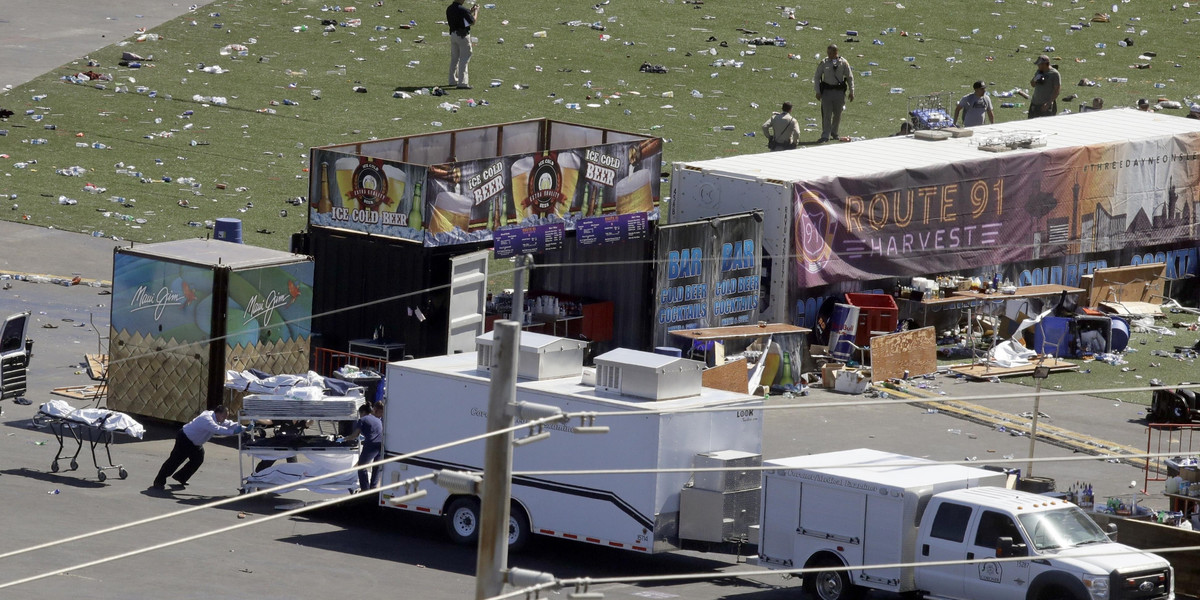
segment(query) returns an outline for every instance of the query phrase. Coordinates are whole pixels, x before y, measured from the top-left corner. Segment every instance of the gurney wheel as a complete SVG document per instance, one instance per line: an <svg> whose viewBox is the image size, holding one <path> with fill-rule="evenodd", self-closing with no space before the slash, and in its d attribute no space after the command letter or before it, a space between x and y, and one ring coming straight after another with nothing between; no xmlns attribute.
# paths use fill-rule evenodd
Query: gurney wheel
<svg viewBox="0 0 1200 600"><path fill-rule="evenodd" d="M70 466L71 470L75 470L79 467L77 461L73 460L70 462Z"/></svg>
<svg viewBox="0 0 1200 600"><path fill-rule="evenodd" d="M51 467L51 471L55 473L59 471L59 467L57 463L57 461L56 461L52 463Z"/></svg>
<svg viewBox="0 0 1200 600"><path fill-rule="evenodd" d="M118 472L119 478L123 480L127 478L128 477L128 473L124 468L120 468Z"/></svg>
<svg viewBox="0 0 1200 600"><path fill-rule="evenodd" d="M106 480L107 476L104 472L103 470L98 470L98 480L102 482Z"/></svg>

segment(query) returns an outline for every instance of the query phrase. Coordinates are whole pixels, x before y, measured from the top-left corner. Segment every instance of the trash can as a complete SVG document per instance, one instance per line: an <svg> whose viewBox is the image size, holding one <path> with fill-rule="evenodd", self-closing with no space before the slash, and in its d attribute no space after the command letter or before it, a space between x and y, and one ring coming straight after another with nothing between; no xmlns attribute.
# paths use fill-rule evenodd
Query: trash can
<svg viewBox="0 0 1200 600"><path fill-rule="evenodd" d="M380 394L383 377L379 374L370 370L362 370L353 375L343 375L335 373L334 377L339 380L346 381L355 385L363 388L364 396L368 404L381 400Z"/></svg>
<svg viewBox="0 0 1200 600"><path fill-rule="evenodd" d="M855 344L861 347L868 346L873 333L891 333L896 330L898 323L898 308L892 296L885 294L845 293L846 303L859 308L858 324L855 336Z"/></svg>

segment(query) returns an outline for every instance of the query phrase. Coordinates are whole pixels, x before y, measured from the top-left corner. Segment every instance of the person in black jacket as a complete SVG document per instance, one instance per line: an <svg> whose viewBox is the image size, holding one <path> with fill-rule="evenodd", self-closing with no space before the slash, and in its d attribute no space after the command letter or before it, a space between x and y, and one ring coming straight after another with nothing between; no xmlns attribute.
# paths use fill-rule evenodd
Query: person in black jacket
<svg viewBox="0 0 1200 600"><path fill-rule="evenodd" d="M450 32L451 46L451 57L449 71L448 88L471 89L469 82L468 67L473 51L473 45L471 41L470 28L474 24L479 12L479 7L476 3L468 10L464 5L466 0L454 0L446 9L447 24Z"/></svg>

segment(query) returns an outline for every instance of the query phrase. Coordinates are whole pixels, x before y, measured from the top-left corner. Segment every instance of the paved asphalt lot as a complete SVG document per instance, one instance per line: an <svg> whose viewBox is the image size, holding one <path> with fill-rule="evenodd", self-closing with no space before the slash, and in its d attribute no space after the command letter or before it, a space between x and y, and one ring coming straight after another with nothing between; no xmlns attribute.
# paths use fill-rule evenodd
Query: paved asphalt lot
<svg viewBox="0 0 1200 600"><path fill-rule="evenodd" d="M473 596L474 551L447 543L436 520L377 508L367 501L281 519L0 590L0 597L37 599L220 598L289 599L339 596L459 599ZM229 441L208 445L206 464L187 489L164 496L145 491L172 444L175 427L149 421L144 441L119 435L112 448L114 461L124 465L130 477L99 482L85 447L79 471L50 471L57 444L51 432L30 428L31 419L52 388L90 383L82 366L84 354L105 347L111 297L98 288L15 281L0 293L0 316L28 310L35 317L28 334L35 341L27 406L0 400L0 554L237 495L237 451ZM764 429L764 455L775 457L866 446L938 459L1025 457L1029 440L908 405L854 406L856 398L818 391L803 399L772 398L771 405L797 402L810 408L767 412ZM137 27L149 28L187 10L188 3L130 0L0 0L0 86L17 85L122 37ZM797 597L798 581L774 575L746 577L736 573L755 568L728 555L684 552L644 557L557 540L545 540L510 561L513 565L571 577L713 572L727 575L715 581L601 586L608 599L659 598L774 600ZM316 496L251 499L109 534L0 559L0 584L280 513L276 507ZM0 222L0 271L109 280L113 241ZM1073 396L1042 401L1050 423L1139 448L1146 443L1140 406ZM1062 488L1077 480L1092 481L1099 497L1128 493L1130 481L1141 481L1141 471L1126 465L1091 461L1038 464L1036 474L1056 478ZM1029 391L1018 386L940 379L935 383L954 396ZM1015 413L1032 409L1030 400L988 401L990 407ZM1071 450L1038 445L1038 457L1077 457ZM1152 494L1142 504L1159 509L1165 504Z"/></svg>
<svg viewBox="0 0 1200 600"><path fill-rule="evenodd" d="M91 598L312 598L341 594L380 595L407 589L405 596L440 599L472 596L473 551L447 543L436 520L377 508L368 501L289 517L21 585L12 594L0 588L0 597L57 599L79 594ZM10 289L0 291L0 315L29 310L35 317L28 334L35 341L28 396L31 406L0 402L0 529L4 552L235 496L239 481L236 448L229 442L209 444L207 461L188 489L163 496L145 490L171 447L175 427L149 421L144 441L119 436L112 448L114 461L124 465L130 477L99 482L85 447L79 471L49 471L58 443L49 431L31 429L31 419L54 387L87 384L82 356L101 347L107 334L110 297L99 288L13 281ZM876 448L939 459L1026 457L1029 440L909 405L855 406L856 397L817 391L805 398L772 397L771 406L796 402L810 407L766 412L763 454L774 457L859 447ZM549 539L511 561L513 565L551 572L561 577L720 572L729 577L713 582L605 586L606 598L662 598L772 600L795 597L797 582L774 575L738 578L736 572L754 568L727 555L684 552L629 560L627 553ZM270 495L0 560L0 583L279 513L277 506L318 497ZM114 241L0 222L0 270L108 280ZM1061 399L1043 398L1042 409L1053 424L1137 447L1146 443L1141 406L1072 395ZM1130 481L1142 482L1140 469L1093 460L1038 464L1036 474L1055 478L1063 488L1080 479L1092 482L1099 497L1130 493ZM941 377L934 383L953 396L1029 391L1010 384L968 383ZM989 401L986 405L1013 413L1032 409L1030 399ZM1072 451L1039 443L1037 457L1077 457ZM1163 503L1152 495L1142 503L1157 508Z"/></svg>

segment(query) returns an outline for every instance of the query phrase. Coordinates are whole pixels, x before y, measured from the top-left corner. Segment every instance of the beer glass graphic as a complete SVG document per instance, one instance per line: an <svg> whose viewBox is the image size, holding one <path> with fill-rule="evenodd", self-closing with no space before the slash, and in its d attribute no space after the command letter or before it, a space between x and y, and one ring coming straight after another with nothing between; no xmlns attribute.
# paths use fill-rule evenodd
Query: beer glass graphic
<svg viewBox="0 0 1200 600"><path fill-rule="evenodd" d="M466 232L469 226L473 202L469 196L453 192L441 191L436 196L428 229L432 233L445 233L457 228Z"/></svg>
<svg viewBox="0 0 1200 600"><path fill-rule="evenodd" d="M654 203L652 187L656 174L649 169L636 171L627 177L616 182L615 189L617 200L617 214L625 214L639 212L652 212Z"/></svg>
<svg viewBox="0 0 1200 600"><path fill-rule="evenodd" d="M523 220L531 214L531 210L528 205L529 187L529 179L534 163L533 157L525 157L514 162L510 169L512 185L513 203L518 221Z"/></svg>

